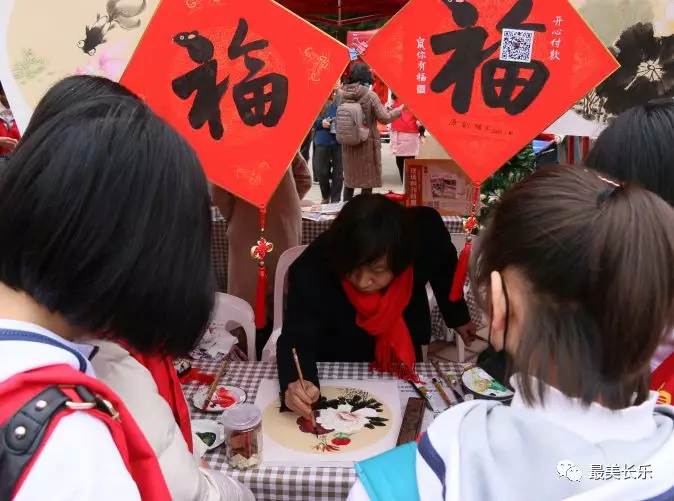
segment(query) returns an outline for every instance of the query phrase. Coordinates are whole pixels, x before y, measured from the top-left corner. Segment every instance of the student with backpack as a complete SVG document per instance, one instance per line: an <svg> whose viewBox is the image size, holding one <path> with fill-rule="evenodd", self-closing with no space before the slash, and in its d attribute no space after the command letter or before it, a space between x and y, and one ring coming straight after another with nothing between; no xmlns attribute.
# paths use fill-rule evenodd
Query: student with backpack
<svg viewBox="0 0 674 501"><path fill-rule="evenodd" d="M214 299L215 283L210 256L210 205L207 181L196 155L184 139L136 97L112 95L79 100L55 114L36 114L0 177L0 357L0 500L120 500L167 501L172 499L155 453L122 400L97 378L90 362L96 351L92 341L114 337L140 355L184 355L193 347L208 325Z"/></svg>
<svg viewBox="0 0 674 501"><path fill-rule="evenodd" d="M356 63L351 69L346 83L343 87L342 101L337 109L336 120L336 139L342 146L342 158L344 169L344 202L353 198L355 189L360 188L362 193L371 193L373 188L382 187L381 141L377 123L388 124L400 116L404 106L388 111L371 88L373 77L371 70L364 63Z"/></svg>
<svg viewBox="0 0 674 501"><path fill-rule="evenodd" d="M342 196L343 176L342 150L336 136L336 113L341 100L341 92L338 80L331 96L324 105L314 125L315 134L314 141L313 169L318 178L323 204L340 202Z"/></svg>

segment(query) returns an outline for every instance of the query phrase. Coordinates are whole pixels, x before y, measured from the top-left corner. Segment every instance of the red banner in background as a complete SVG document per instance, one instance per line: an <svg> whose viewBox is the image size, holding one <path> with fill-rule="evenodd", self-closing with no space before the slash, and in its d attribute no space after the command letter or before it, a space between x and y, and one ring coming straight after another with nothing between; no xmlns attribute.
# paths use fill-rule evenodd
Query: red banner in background
<svg viewBox="0 0 674 501"><path fill-rule="evenodd" d="M368 47L362 56L429 130L474 182L481 182L503 165L523 147L619 66L568 0L549 0L534 2L530 0L412 0L368 41Z"/></svg>
<svg viewBox="0 0 674 501"><path fill-rule="evenodd" d="M271 0L249 0L245 2L220 0L211 2L191 2L167 1L161 2L122 78L121 82L139 95L160 115L178 130L197 152L209 180L254 205L263 206L268 202L324 103L349 60L347 47Z"/></svg>
<svg viewBox="0 0 674 501"><path fill-rule="evenodd" d="M360 55L365 52L368 46L369 41L379 30L370 30L368 31L347 31L347 47L354 50L358 58L360 58Z"/></svg>
<svg viewBox="0 0 674 501"><path fill-rule="evenodd" d="M348 72L353 64L359 62L363 62L360 56L367 48L369 40L379 31L377 30L372 30L368 31L347 31L347 46L352 54L356 53L357 59L352 59L351 63L345 72L345 76L348 75ZM382 103L386 103L388 100L389 89L377 74L373 70L374 81L371 89L376 93ZM383 130L387 130L384 126Z"/></svg>

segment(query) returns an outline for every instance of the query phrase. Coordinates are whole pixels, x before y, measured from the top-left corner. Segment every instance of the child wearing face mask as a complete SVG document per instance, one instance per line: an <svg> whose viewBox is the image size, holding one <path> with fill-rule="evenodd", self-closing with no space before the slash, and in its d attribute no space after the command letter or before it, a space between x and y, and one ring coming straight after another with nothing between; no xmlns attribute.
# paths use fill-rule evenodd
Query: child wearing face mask
<svg viewBox="0 0 674 501"><path fill-rule="evenodd" d="M483 298L484 311L490 315L490 345L505 356L515 394L510 407L488 400L461 403L439 416L416 444L408 444L355 465L359 478L347 500L431 501L674 500L674 407L657 404L657 393L648 391L649 363L663 332L672 329L674 293L674 210L657 196L633 184L622 185L595 171L571 166L554 166L540 170L508 191L494 212L472 262L472 282Z"/></svg>

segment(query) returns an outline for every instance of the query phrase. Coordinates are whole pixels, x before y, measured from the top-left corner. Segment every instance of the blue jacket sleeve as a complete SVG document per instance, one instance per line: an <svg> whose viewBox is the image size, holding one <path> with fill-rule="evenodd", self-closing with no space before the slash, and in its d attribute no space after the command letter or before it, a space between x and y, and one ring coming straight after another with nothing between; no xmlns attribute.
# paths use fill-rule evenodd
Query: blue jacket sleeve
<svg viewBox="0 0 674 501"><path fill-rule="evenodd" d="M416 456L417 446L416 442L410 442L377 456L355 464L355 468L359 478L365 489L371 501L419 501L416 473Z"/></svg>

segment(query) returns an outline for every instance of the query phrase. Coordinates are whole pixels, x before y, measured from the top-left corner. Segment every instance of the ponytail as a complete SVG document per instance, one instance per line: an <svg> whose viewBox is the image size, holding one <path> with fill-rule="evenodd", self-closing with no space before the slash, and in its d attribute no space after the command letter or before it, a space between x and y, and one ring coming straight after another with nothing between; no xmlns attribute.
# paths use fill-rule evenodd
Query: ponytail
<svg viewBox="0 0 674 501"><path fill-rule="evenodd" d="M520 321L516 353L512 353L516 370L522 373L522 397L530 403L544 400L545 387L528 383L527 375L553 384L563 392L588 404L598 400L611 409L623 408L646 400L650 360L663 334L674 326L674 209L654 194L636 185L620 185L592 170L571 166L550 166L539 170L507 191L491 215L472 266L473 284L477 292L488 290L491 271L511 270L520 276L527 289L523 293L526 313Z"/></svg>

